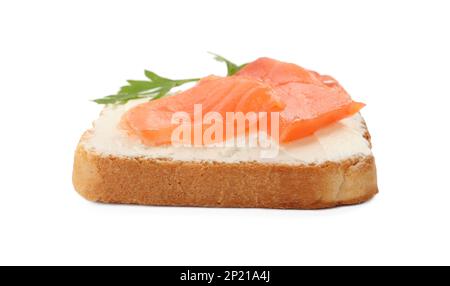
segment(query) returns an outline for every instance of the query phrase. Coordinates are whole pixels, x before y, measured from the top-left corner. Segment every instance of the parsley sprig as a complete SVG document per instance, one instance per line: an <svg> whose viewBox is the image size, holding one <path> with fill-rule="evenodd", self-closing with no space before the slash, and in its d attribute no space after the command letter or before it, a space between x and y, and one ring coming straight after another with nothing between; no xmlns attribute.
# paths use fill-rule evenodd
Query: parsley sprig
<svg viewBox="0 0 450 286"><path fill-rule="evenodd" d="M209 52L212 56L213 55L215 60L221 62L225 63L227 67L227 76L230 76L235 74L236 73L246 65L247 64L239 65L238 65L234 63L219 55Z"/></svg>
<svg viewBox="0 0 450 286"><path fill-rule="evenodd" d="M189 82L199 81L199 78L177 80L167 79L169 78L162 77L151 71L145 70L145 76L149 79L145 81L143 80L128 80L128 85L122 86L117 94L108 96L94 100L94 102L101 104L124 104L130 100L144 98L151 98L152 100L160 98L166 95L170 90L174 88L182 85Z"/></svg>
<svg viewBox="0 0 450 286"><path fill-rule="evenodd" d="M148 80L128 80L126 85L121 87L119 91L115 94L96 99L93 101L99 104L124 104L131 100L137 99L148 98L151 100L155 100L166 96L173 88L178 87L190 82L195 82L201 79L200 78L196 78L175 80L163 77L149 70L145 70L144 74ZM237 65L221 56L211 53L213 55L215 60L225 63L227 67L227 76L231 76L246 65Z"/></svg>

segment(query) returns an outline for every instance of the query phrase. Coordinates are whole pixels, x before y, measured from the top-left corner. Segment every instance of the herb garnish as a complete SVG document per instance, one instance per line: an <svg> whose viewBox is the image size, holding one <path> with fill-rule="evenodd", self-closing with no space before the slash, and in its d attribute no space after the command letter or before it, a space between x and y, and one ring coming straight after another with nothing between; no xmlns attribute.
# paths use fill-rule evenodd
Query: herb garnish
<svg viewBox="0 0 450 286"><path fill-rule="evenodd" d="M193 82L201 80L198 78L174 80L162 77L151 71L145 69L145 75L148 80L127 80L128 85L122 86L116 94L93 100L95 102L99 104L124 104L131 100L144 98L148 98L151 100L159 99L167 95L173 88L178 87L186 83ZM227 67L227 76L231 76L241 69L244 65L239 66L221 56L211 53L217 61L224 62Z"/></svg>
<svg viewBox="0 0 450 286"><path fill-rule="evenodd" d="M227 76L230 76L235 74L236 73L246 65L246 64L241 65L237 65L234 63L219 55L209 52L212 56L213 55L215 60L225 63L227 67Z"/></svg>
<svg viewBox="0 0 450 286"><path fill-rule="evenodd" d="M200 80L196 78L192 79L174 80L162 77L153 72L146 70L145 75L148 79L147 81L141 80L128 80L128 85L122 86L118 93L114 95L107 96L93 101L100 104L124 104L130 100L144 98L151 98L152 100L160 98L166 95L172 88L180 86L186 83Z"/></svg>

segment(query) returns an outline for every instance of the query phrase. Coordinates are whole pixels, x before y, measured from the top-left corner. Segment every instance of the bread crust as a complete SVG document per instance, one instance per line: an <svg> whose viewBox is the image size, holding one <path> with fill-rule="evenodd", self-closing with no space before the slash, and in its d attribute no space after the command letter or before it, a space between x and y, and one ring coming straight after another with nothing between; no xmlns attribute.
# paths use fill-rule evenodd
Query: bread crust
<svg viewBox="0 0 450 286"><path fill-rule="evenodd" d="M254 162L234 163L206 162L190 162L156 159L107 156L88 150L80 142L75 153L73 180L75 188L82 196L91 201L107 203L115 203L172 206L235 207L292 209L316 209L361 203L371 199L378 191L374 156L359 157L337 162L328 162L321 164L302 165L272 164Z"/></svg>

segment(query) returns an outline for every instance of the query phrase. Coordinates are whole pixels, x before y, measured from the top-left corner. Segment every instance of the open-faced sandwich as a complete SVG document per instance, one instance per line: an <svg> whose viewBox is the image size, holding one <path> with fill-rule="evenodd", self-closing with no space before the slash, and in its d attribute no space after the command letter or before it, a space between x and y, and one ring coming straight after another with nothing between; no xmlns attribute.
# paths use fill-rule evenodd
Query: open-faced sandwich
<svg viewBox="0 0 450 286"><path fill-rule="evenodd" d="M359 111L365 104L355 102L335 79L290 63L264 58L239 66L218 56L216 58L227 63L228 73L226 77L211 75L200 79L172 80L146 70L146 81L130 81L116 94L95 101L106 106L91 128L83 135L76 150L73 177L76 190L87 199L107 203L183 206L282 208L313 209L360 203L371 199L378 192L374 157L371 152L370 135ZM171 90L189 82L195 82L194 87L176 92Z"/></svg>

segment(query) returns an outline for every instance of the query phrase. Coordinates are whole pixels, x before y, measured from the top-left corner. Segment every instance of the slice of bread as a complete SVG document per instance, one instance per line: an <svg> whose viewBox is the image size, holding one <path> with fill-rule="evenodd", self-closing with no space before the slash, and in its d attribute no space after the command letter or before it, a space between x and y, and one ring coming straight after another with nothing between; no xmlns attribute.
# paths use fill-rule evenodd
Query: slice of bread
<svg viewBox="0 0 450 286"><path fill-rule="evenodd" d="M314 209L361 203L370 199L378 192L374 157L371 152L370 137L363 119L359 114L341 121L326 128L307 138L281 148L279 155L271 159L260 159L258 150L246 148L202 148L148 147L129 137L117 128L121 115L128 109L139 102L134 102L123 106L105 108L100 117L94 124L94 128L86 132L82 137L75 154L73 181L76 190L88 200L109 203L179 206L278 208Z"/></svg>

